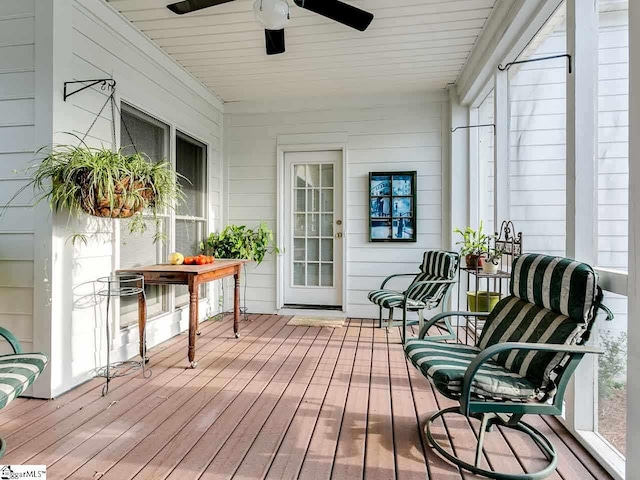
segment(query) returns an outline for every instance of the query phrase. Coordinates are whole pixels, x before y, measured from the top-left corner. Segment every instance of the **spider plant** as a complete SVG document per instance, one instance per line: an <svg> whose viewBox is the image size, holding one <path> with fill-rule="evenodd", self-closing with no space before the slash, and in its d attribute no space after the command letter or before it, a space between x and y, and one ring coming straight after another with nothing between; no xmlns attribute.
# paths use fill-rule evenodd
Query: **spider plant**
<svg viewBox="0 0 640 480"><path fill-rule="evenodd" d="M24 189L33 188L36 202L47 201L53 212L68 211L71 216L79 216L83 213L100 217L129 218L129 233L144 233L147 229L147 223L150 218L158 225L160 216L185 198L177 179L179 175L173 170L167 161L153 162L144 153L125 154L122 150L114 151L104 148L93 148L83 144L78 146L64 145L38 151L37 156L45 155L41 161L27 169L32 179L11 198L9 205ZM79 239L86 243L87 239L82 233L71 236L74 242ZM161 240L157 227L154 241Z"/></svg>

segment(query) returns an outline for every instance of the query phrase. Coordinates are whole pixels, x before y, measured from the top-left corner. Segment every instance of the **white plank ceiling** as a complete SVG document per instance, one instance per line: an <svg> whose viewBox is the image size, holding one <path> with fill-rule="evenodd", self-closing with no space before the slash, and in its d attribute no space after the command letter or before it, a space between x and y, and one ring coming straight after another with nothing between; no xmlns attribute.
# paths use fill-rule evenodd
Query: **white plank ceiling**
<svg viewBox="0 0 640 480"><path fill-rule="evenodd" d="M310 96L388 93L437 90L456 80L492 10L496 0L349 0L350 4L374 13L375 17L367 32L359 32L291 4L291 20L286 30L286 54L268 57L265 52L263 28L255 21L252 8L254 0L238 0L182 16L175 15L165 7L170 0L109 0L111 4L188 70L226 102L294 96Z"/></svg>

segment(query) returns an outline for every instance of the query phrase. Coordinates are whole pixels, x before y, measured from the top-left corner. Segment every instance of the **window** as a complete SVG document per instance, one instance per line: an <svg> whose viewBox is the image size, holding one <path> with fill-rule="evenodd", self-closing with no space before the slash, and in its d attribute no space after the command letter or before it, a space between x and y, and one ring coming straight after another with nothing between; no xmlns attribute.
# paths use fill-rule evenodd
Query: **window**
<svg viewBox="0 0 640 480"><path fill-rule="evenodd" d="M178 208L176 214L175 232L176 250L188 255L197 254L199 245L206 235L206 215L207 204L206 200L207 184L207 162L205 145L179 132L176 136L176 170L182 177L178 179L185 195L185 201ZM176 291L176 306L182 306L189 303L188 288L184 286L177 286ZM206 292L203 286L200 292L202 298Z"/></svg>
<svg viewBox="0 0 640 480"><path fill-rule="evenodd" d="M564 256L566 249L566 82L567 68L565 59L561 58L511 66L509 73L510 141L509 158L509 198L510 216L517 229L522 231L527 251ZM566 34L565 9L563 4L552 16L516 60L526 60L566 53Z"/></svg>
<svg viewBox="0 0 640 480"><path fill-rule="evenodd" d="M628 132L629 88L628 75L629 53L628 0L599 0L598 11L598 146L597 179L598 198L597 207L597 259L599 268L615 272L600 272L606 283L610 283L613 291L617 282L608 282L607 274L624 278L628 269L628 189L629 185ZM605 354L599 357L597 373L597 432L620 452L625 455L626 418L627 308L627 299L623 291L606 292L605 303L615 314L614 322L600 322L598 326L598 341Z"/></svg>
<svg viewBox="0 0 640 480"><path fill-rule="evenodd" d="M120 125L121 145L124 152L130 155L136 151L146 153L152 161L156 162L166 160L168 148L169 130L168 126L129 106L123 105ZM162 242L153 243L153 239L155 232L151 229L143 235L136 234L130 235L127 228L127 224L124 220L120 225L120 268L127 268L138 267L164 261L167 255L166 244ZM146 286L148 314L149 318L168 311L167 287ZM137 323L137 299L122 297L120 301L120 328L126 328ZM160 230L166 238L166 230L168 223L168 216L160 219Z"/></svg>

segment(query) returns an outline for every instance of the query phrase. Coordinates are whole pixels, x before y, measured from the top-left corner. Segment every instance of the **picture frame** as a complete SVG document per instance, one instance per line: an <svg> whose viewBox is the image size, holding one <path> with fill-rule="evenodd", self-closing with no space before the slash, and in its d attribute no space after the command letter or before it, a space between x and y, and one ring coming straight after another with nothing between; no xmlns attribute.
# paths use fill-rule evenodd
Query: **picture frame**
<svg viewBox="0 0 640 480"><path fill-rule="evenodd" d="M416 183L417 171L406 171L402 172L369 172L369 242L417 242L416 199Z"/></svg>

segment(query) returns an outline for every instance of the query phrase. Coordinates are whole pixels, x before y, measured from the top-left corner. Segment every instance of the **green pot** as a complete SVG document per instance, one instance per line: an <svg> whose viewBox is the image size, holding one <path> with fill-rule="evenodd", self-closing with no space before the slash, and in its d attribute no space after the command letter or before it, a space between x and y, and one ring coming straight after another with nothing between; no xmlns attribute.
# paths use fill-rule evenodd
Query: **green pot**
<svg viewBox="0 0 640 480"><path fill-rule="evenodd" d="M500 299L500 293L496 292L478 291L477 294L478 297L476 302L476 291L468 291L467 295L469 310L473 312L491 312Z"/></svg>

